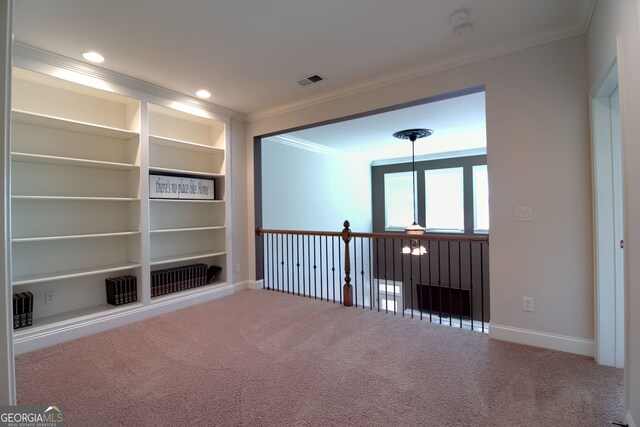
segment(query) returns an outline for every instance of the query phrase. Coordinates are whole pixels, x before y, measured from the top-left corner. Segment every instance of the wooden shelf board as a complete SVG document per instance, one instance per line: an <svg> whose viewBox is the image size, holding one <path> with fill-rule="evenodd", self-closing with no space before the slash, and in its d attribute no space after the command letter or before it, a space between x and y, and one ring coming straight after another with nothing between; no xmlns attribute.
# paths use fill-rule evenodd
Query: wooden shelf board
<svg viewBox="0 0 640 427"><path fill-rule="evenodd" d="M119 306L115 306L108 304L102 304L49 316L34 319L32 326L14 330L14 337L20 339L41 332L45 329L51 328L63 323L83 321L89 320L92 318L97 318L127 310L133 307L139 307L143 304L139 301Z"/></svg>
<svg viewBox="0 0 640 427"><path fill-rule="evenodd" d="M183 140L169 138L153 135L149 135L149 140L150 144L182 149L199 152L210 153L224 153L225 149L203 144L191 142Z"/></svg>
<svg viewBox="0 0 640 427"><path fill-rule="evenodd" d="M77 201L96 201L119 202L131 202L140 201L140 198L128 198L106 197L93 197L71 196L35 196L17 195L13 195L11 200L44 200Z"/></svg>
<svg viewBox="0 0 640 427"><path fill-rule="evenodd" d="M16 152L12 152L12 161L59 165L104 169L117 170L132 170L139 169L139 166L130 164L84 159L65 157L45 155Z"/></svg>
<svg viewBox="0 0 640 427"><path fill-rule="evenodd" d="M161 199L149 198L150 202L173 203L225 203L225 201L223 200L208 200L186 199Z"/></svg>
<svg viewBox="0 0 640 427"><path fill-rule="evenodd" d="M89 238L96 238L115 237L135 235L139 235L142 233L139 231L128 231L126 232L98 233L91 234L71 235L48 236L36 237L32 237L16 238L12 239L12 243L40 242L47 241L63 240L67 240Z"/></svg>
<svg viewBox="0 0 640 427"><path fill-rule="evenodd" d="M12 121L20 123L80 133L101 136L123 140L128 140L139 136L139 133L123 129L116 128L67 119L19 110L12 110L11 115Z"/></svg>
<svg viewBox="0 0 640 427"><path fill-rule="evenodd" d="M189 175L205 177L218 178L224 178L224 174L211 173L189 170L185 170L166 168L154 167L150 167L149 170L150 173L156 172L165 173L170 173L182 175Z"/></svg>
<svg viewBox="0 0 640 427"><path fill-rule="evenodd" d="M213 230L217 230L224 229L226 226L208 226L204 227L190 227L180 228L166 229L162 229L150 230L150 234L163 233L186 232L202 231Z"/></svg>
<svg viewBox="0 0 640 427"><path fill-rule="evenodd" d="M208 251L206 252L201 252L174 256L151 259L150 265L158 265L170 263L175 262L180 262L211 257L225 255L227 252L218 252Z"/></svg>
<svg viewBox="0 0 640 427"><path fill-rule="evenodd" d="M29 275L14 277L12 282L13 286L17 286L44 282L69 279L74 278L94 275L125 270L140 267L141 263L121 263L123 264L108 265L84 269L72 270L43 274Z"/></svg>

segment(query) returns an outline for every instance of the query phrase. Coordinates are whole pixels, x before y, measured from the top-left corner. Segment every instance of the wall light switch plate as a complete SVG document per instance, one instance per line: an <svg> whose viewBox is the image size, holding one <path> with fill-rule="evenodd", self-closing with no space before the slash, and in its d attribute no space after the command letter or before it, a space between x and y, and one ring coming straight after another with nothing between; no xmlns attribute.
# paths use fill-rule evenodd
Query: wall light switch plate
<svg viewBox="0 0 640 427"><path fill-rule="evenodd" d="M515 216L515 220L518 221L532 221L532 208L530 207L516 207Z"/></svg>
<svg viewBox="0 0 640 427"><path fill-rule="evenodd" d="M532 297L523 297L523 305L522 309L525 311L529 312L533 312L534 311L533 307L533 303L534 301Z"/></svg>

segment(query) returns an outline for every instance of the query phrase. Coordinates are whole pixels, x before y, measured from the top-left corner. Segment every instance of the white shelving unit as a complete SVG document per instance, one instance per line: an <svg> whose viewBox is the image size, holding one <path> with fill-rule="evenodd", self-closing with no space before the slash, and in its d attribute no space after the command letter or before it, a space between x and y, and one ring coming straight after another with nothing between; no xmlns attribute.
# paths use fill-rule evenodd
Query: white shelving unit
<svg viewBox="0 0 640 427"><path fill-rule="evenodd" d="M73 313L99 315L110 310L104 298L104 276L111 274L141 274L140 243L140 101L131 98L72 83L15 67L12 92L12 207L12 284L15 293L30 291L34 295L33 310L33 329L45 327L62 319L73 318ZM54 291L54 303L45 304L44 291ZM27 335L31 328L16 331L16 336Z"/></svg>
<svg viewBox="0 0 640 427"><path fill-rule="evenodd" d="M153 270L199 262L222 267L224 272L217 278L217 282L226 282L226 240L227 232L225 218L225 166L226 162L225 153L226 140L224 123L213 119L200 117L157 105L150 104L149 109L149 173L165 174L214 179L215 200L186 200L150 199L150 265Z"/></svg>
<svg viewBox="0 0 640 427"><path fill-rule="evenodd" d="M191 114L173 108L176 102L133 88L109 84L90 77L91 86L57 77L68 75L60 66L42 65L29 59L27 67L13 69L11 164L11 235L12 285L14 292L31 292L33 296L33 326L14 330L17 353L41 347L211 299L232 292L234 287L227 284L228 250L226 159L228 118L204 110ZM149 272L195 262L222 267L222 273L213 284L151 299ZM192 176L214 180L215 200L181 200L149 199L149 173ZM105 278L122 275L135 275L138 283L138 302L115 307L106 303ZM52 303L45 304L45 291L54 294Z"/></svg>

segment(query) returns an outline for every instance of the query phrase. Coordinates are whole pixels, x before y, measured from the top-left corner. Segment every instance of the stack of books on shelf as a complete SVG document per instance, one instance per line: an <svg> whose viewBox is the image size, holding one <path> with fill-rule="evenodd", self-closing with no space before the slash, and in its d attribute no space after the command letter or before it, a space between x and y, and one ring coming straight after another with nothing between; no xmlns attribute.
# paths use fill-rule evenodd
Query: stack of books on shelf
<svg viewBox="0 0 640 427"><path fill-rule="evenodd" d="M151 271L151 297L154 297L167 294L189 289L207 284L207 272L208 268L206 264L192 264L173 268Z"/></svg>
<svg viewBox="0 0 640 427"><path fill-rule="evenodd" d="M24 292L22 293L17 293L13 294L13 319L14 329L18 329L24 327L32 325L33 303L33 294L30 292Z"/></svg>
<svg viewBox="0 0 640 427"><path fill-rule="evenodd" d="M117 306L137 301L137 280L136 276L128 275L105 279L106 284L107 302L110 304Z"/></svg>

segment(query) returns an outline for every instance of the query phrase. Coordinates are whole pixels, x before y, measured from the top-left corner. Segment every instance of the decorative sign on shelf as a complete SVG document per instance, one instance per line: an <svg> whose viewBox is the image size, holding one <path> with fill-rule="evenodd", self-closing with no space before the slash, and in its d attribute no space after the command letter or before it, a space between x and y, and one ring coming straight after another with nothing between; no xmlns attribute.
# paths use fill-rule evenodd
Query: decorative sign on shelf
<svg viewBox="0 0 640 427"><path fill-rule="evenodd" d="M214 187L214 180L196 177L173 175L169 175L149 174L149 197L157 199L173 199L196 200L215 200Z"/></svg>

